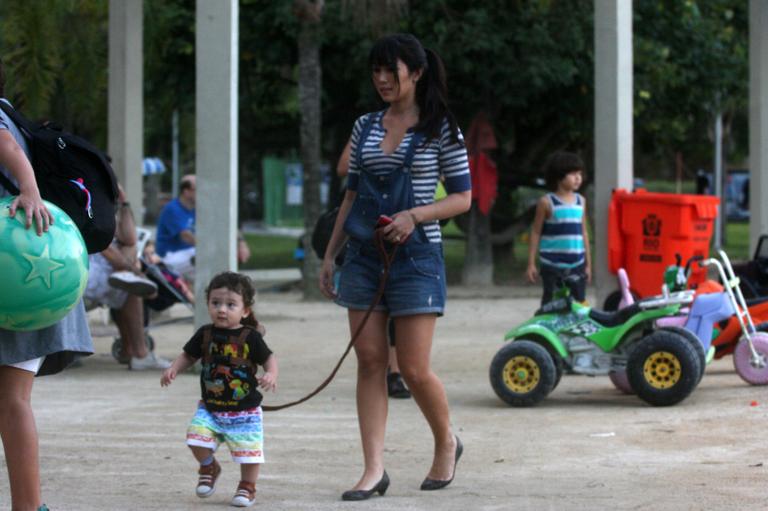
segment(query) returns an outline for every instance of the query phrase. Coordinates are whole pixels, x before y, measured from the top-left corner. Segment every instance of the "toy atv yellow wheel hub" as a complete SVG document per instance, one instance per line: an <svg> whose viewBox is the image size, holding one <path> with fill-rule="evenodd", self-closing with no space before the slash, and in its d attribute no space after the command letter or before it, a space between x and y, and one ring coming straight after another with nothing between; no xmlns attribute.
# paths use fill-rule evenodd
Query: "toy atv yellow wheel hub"
<svg viewBox="0 0 768 511"><path fill-rule="evenodd" d="M653 387L657 389L665 389L674 386L680 379L682 371L680 361L674 354L665 351L653 352L646 360L643 369L643 373L647 382Z"/></svg>
<svg viewBox="0 0 768 511"><path fill-rule="evenodd" d="M539 382L540 378L540 370L538 365L532 358L525 356L515 356L506 363L503 371L505 384L515 392L523 393L528 392L535 388Z"/></svg>

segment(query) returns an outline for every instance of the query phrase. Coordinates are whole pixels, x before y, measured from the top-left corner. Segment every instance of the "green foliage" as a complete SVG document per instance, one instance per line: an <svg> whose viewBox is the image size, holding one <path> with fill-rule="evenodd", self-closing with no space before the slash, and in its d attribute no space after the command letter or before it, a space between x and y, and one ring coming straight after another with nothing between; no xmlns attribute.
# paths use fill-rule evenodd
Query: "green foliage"
<svg viewBox="0 0 768 511"><path fill-rule="evenodd" d="M380 31L411 31L442 56L447 68L451 103L465 132L476 113L484 109L491 118L500 146L494 155L500 171L500 197L511 198L521 176L536 175L547 153L559 148L581 152L590 168L593 136L593 0L486 0L482 2L435 0L373 2L366 0L326 0L322 25L322 157L333 164L349 136L355 117L380 106L370 83L367 56L372 41ZM710 166L712 150L709 132L714 112L724 113L727 159L738 161L746 154L747 6L742 0L683 0L670 2L634 1L636 171L639 175L668 177L677 152L689 170ZM53 117L104 146L106 142L106 110L108 2L101 0L30 0L23 2L0 2L0 51L8 71L8 95L33 117ZM261 159L266 155L287 156L298 153L300 117L297 88L297 37L299 26L291 1L240 0L240 153L241 189L256 197L261 187ZM170 123L173 110L180 111L182 166L193 171L195 134L195 5L189 0L144 0L145 152L171 159ZM393 10L394 16L381 17L381 5Z"/></svg>
<svg viewBox="0 0 768 511"><path fill-rule="evenodd" d="M31 0L27 2L4 2L0 15L0 46L7 73L7 94L31 118L52 118L103 147L106 143L107 31L107 3L98 0L60 1Z"/></svg>
<svg viewBox="0 0 768 511"><path fill-rule="evenodd" d="M674 152L680 151L684 155L690 175L699 167L710 168L712 151L711 128L716 113L723 112L726 129L735 116L746 109L748 77L747 46L747 3L728 0L687 0L679 2L636 2L634 12L635 48L635 112L639 151L672 162ZM732 159L741 159L747 151L745 145L737 140L740 145L730 146Z"/></svg>
<svg viewBox="0 0 768 511"><path fill-rule="evenodd" d="M179 112L180 138L183 165L191 165L194 158L195 102L195 24L194 7L186 0L144 0L144 54L145 150L146 154L170 156L171 140L171 120L174 110Z"/></svg>
<svg viewBox="0 0 768 511"><path fill-rule="evenodd" d="M298 245L298 240L291 237L266 235L246 233L245 238L251 252L252 256L249 261L241 265L241 269L273 269L295 267L299 266L298 262L293 258L294 251Z"/></svg>

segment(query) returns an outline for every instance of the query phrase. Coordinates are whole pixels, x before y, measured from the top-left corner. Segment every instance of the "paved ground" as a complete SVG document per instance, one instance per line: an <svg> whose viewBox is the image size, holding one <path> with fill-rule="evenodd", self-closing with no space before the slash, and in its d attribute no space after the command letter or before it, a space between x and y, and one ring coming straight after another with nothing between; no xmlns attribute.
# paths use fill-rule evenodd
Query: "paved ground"
<svg viewBox="0 0 768 511"><path fill-rule="evenodd" d="M347 362L333 384L316 398L296 408L266 416L267 463L262 469L257 508L275 510L365 510L652 509L768 509L767 389L747 386L734 374L730 358L714 363L693 396L674 408L652 408L613 389L607 378L566 376L554 393L537 408L515 409L502 404L488 384L487 368L507 329L531 315L537 302L529 298L472 298L484 293L453 289L447 316L439 321L433 363L448 388L454 426L466 446L454 483L445 490L426 494L417 489L431 462L431 437L412 400L391 402L386 461L392 484L386 496L363 503L344 503L338 498L360 475L360 455L354 404L354 359ZM237 469L223 451L224 470L217 493L206 501L194 497L195 465L184 444L184 430L195 405L198 385L196 374L184 374L169 389L160 389L158 373L130 373L108 356L113 327L100 325L94 314L97 354L84 362L83 366L35 383L34 402L40 434L44 497L53 511L224 509L238 480ZM347 342L344 311L330 304L303 304L296 294L261 294L258 315L268 328L268 341L280 358L280 392L267 398L272 404L300 397L324 378ZM192 331L191 321L152 327L160 355L174 357ZM0 509L9 509L7 476L0 476Z"/></svg>

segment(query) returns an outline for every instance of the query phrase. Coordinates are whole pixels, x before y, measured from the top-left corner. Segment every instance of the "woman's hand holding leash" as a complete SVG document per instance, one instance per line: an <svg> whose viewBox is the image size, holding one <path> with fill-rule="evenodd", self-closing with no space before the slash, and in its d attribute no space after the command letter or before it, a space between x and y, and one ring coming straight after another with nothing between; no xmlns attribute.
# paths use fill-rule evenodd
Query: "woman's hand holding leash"
<svg viewBox="0 0 768 511"><path fill-rule="evenodd" d="M408 239L416 227L416 220L414 214L409 210L404 210L397 213L390 218L383 215L381 216L377 225L381 227L385 238L389 243L398 244L404 244Z"/></svg>

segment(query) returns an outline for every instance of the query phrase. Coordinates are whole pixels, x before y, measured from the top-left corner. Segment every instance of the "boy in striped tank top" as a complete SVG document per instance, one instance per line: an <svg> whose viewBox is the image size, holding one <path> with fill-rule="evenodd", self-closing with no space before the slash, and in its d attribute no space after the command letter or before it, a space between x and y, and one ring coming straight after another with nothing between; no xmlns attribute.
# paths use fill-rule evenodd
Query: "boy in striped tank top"
<svg viewBox="0 0 768 511"><path fill-rule="evenodd" d="M579 301L584 301L586 284L591 280L591 258L585 219L586 213L586 202L583 196L577 193L583 181L584 164L577 154L559 151L549 155L545 168L547 186L554 192L546 194L538 200L529 241L529 254L526 274L529 281L533 283L540 274L543 286L542 306L552 300L553 293L560 279L572 274L582 275L580 285L573 291L574 298ZM537 271L536 265L537 251L540 267Z"/></svg>

